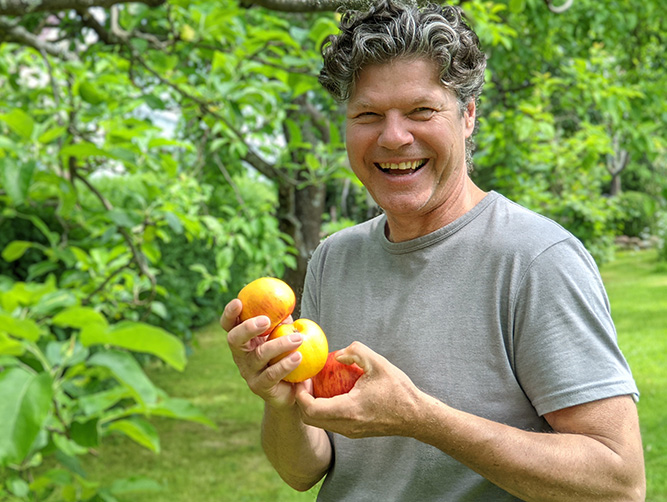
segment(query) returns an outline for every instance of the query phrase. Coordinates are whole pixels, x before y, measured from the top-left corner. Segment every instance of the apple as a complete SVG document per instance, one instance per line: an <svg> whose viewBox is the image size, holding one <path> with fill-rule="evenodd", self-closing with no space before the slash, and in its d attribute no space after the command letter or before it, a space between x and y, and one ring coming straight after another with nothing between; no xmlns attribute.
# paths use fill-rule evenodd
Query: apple
<svg viewBox="0 0 667 502"><path fill-rule="evenodd" d="M328 398L349 392L364 372L357 364L346 365L336 360L336 356L339 351L334 351L329 353L325 364L322 370L312 378L313 386L313 393L316 398L323 397Z"/></svg>
<svg viewBox="0 0 667 502"><path fill-rule="evenodd" d="M261 315L265 315L269 317L270 321L270 327L261 335L268 335L277 326L289 317L292 313L295 307L296 299L294 292L288 284L279 279L271 277L262 277L251 282L247 285L238 293L238 298L242 301L243 307L239 318L242 322L248 319Z"/></svg>
<svg viewBox="0 0 667 502"><path fill-rule="evenodd" d="M267 340L272 340L295 333L300 333L303 337L303 342L297 349L284 353L270 360L270 364L274 364L283 358L297 351L302 354L302 359L298 367L288 374L283 380L293 383L304 381L316 375L324 366L327 359L328 351L328 341L323 331L319 325L313 321L308 319L302 318L290 323L281 324L272 331Z"/></svg>

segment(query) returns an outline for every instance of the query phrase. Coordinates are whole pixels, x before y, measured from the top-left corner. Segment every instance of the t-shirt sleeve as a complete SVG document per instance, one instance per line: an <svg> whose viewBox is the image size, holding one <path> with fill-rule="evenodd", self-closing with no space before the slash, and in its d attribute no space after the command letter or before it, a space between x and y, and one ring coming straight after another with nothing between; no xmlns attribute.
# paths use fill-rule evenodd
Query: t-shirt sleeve
<svg viewBox="0 0 667 502"><path fill-rule="evenodd" d="M579 241L572 237L551 246L534 259L524 274L513 303L515 370L520 383L539 415L579 404L610 397L631 394L636 400L639 394L628 365L618 346L616 332L611 316L609 302L595 262Z"/></svg>

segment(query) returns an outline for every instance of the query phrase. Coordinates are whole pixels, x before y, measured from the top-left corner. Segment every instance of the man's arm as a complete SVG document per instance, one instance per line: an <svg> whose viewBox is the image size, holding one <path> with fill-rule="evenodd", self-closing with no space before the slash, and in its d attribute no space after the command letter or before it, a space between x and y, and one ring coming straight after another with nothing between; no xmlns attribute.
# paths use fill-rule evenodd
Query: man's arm
<svg viewBox="0 0 667 502"><path fill-rule="evenodd" d="M341 362L358 364L365 372L350 393L329 399L314 399L304 387L297 387L297 399L306 423L351 437L394 435L411 437L438 448L507 491L524 500L555 501L627 501L644 499L645 485L643 454L636 408L630 396L605 399L557 411L545 415L555 433L530 432L472 415L452 408L417 389L406 375L382 357L356 341L338 358Z"/></svg>
<svg viewBox="0 0 667 502"><path fill-rule="evenodd" d="M552 433L529 432L478 417L452 409L432 398L424 403L417 423L429 424L415 430L412 436L419 440L439 448L507 491L526 501L585 501L589 500L620 501L644 501L645 487L643 456L635 403L630 396L621 396L570 407L544 416L556 432Z"/></svg>
<svg viewBox="0 0 667 502"><path fill-rule="evenodd" d="M316 484L328 471L332 457L332 447L325 430L306 425L302 422L300 410L296 406L286 410L276 410L266 404L262 430L262 445L267 457L275 469L284 481L295 490L306 491Z"/></svg>
<svg viewBox="0 0 667 502"><path fill-rule="evenodd" d="M221 318L221 326L228 334L227 339L235 363L251 391L263 399L265 403L265 412L262 427L262 445L268 458L281 477L293 488L304 491L316 484L328 470L332 456L331 444L324 430L306 425L302 422L300 411L295 401L295 386L281 380L300 364L302 356L297 352L271 365L269 361L279 355L296 349L302 342L301 335L290 335L268 341L261 335L269 325L269 320L265 315L250 319L242 323L237 322L243 305L236 298L227 305Z"/></svg>

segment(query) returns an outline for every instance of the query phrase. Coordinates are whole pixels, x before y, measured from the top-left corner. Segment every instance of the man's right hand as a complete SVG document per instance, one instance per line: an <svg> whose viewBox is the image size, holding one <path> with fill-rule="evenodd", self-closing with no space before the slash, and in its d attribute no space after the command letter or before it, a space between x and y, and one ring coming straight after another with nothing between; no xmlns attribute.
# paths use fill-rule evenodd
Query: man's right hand
<svg viewBox="0 0 667 502"><path fill-rule="evenodd" d="M267 341L268 336L260 336L269 326L269 319L265 316L254 317L243 322L239 322L242 305L240 300L235 299L228 303L223 312L220 322L223 329L228 333L227 340L235 363L251 391L260 397L270 406L277 409L292 408L295 404L295 386L281 380L298 366L303 356L298 352L284 358L272 365L268 364L270 360L279 355L293 350L299 347L304 339L298 334L294 334ZM292 322L290 317L284 322Z"/></svg>

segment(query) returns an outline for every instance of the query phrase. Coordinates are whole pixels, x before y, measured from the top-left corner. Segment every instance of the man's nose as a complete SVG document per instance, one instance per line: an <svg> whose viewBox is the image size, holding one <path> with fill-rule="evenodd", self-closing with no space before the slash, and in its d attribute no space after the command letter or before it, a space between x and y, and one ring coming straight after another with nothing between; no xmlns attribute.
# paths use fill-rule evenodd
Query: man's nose
<svg viewBox="0 0 667 502"><path fill-rule="evenodd" d="M408 118L389 115L384 118L378 140L378 145L389 150L395 150L408 145L414 141L414 138L408 127Z"/></svg>

